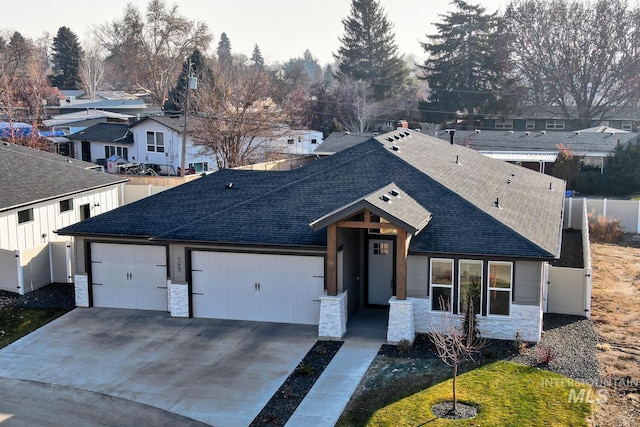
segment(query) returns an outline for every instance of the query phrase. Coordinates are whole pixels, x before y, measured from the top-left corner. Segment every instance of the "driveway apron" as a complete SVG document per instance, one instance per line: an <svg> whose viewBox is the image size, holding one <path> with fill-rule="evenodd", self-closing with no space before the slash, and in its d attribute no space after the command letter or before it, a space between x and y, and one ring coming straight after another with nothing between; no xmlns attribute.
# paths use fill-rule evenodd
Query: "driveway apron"
<svg viewBox="0 0 640 427"><path fill-rule="evenodd" d="M247 426L317 340L317 326L206 319L187 319L171 318L167 313L133 310L90 308L78 308L1 350L0 351L0 377L32 381L105 394L158 408L215 426Z"/></svg>

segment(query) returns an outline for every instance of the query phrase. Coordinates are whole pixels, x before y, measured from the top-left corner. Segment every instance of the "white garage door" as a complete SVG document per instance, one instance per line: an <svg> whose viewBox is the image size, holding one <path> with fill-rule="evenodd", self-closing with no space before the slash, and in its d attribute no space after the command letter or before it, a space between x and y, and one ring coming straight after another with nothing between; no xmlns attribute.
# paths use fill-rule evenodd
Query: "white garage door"
<svg viewBox="0 0 640 427"><path fill-rule="evenodd" d="M91 252L92 284L93 306L98 307L108 307L168 311L166 275L166 248L161 246L91 243Z"/></svg>
<svg viewBox="0 0 640 427"><path fill-rule="evenodd" d="M194 251L191 258L192 266L192 304L194 317L264 321L303 324L319 324L319 297L324 294L324 257L305 256L212 252Z"/></svg>

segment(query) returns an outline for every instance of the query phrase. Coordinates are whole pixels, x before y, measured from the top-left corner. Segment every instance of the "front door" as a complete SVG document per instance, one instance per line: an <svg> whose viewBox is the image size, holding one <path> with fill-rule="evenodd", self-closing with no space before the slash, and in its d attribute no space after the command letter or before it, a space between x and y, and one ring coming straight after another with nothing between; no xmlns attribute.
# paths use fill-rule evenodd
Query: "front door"
<svg viewBox="0 0 640 427"><path fill-rule="evenodd" d="M388 305L389 300L393 294L394 276L394 249L393 240L383 239L370 239L368 251L368 294L367 303L370 305Z"/></svg>
<svg viewBox="0 0 640 427"><path fill-rule="evenodd" d="M87 162L91 162L91 156L90 149L91 151L91 146L89 141L82 141L81 144L81 158L82 160Z"/></svg>

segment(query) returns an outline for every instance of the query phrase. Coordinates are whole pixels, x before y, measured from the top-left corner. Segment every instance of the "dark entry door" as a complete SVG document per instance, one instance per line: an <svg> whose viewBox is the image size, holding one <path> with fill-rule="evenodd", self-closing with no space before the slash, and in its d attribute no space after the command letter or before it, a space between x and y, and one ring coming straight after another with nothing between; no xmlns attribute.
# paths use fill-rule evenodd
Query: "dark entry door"
<svg viewBox="0 0 640 427"><path fill-rule="evenodd" d="M392 240L384 239L369 239L368 258L368 299L367 303L370 305L388 305L389 300L393 294L394 274L394 246Z"/></svg>
<svg viewBox="0 0 640 427"><path fill-rule="evenodd" d="M81 144L81 152L82 160L84 161L91 162L90 146L90 142L88 141L82 141Z"/></svg>

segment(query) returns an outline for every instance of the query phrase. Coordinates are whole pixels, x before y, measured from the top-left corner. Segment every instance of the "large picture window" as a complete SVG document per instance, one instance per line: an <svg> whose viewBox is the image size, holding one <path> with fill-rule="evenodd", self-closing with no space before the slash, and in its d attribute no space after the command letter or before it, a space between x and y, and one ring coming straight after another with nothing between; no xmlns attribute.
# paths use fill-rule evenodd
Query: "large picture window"
<svg viewBox="0 0 640 427"><path fill-rule="evenodd" d="M483 265L482 261L472 260L459 260L458 305L458 312L462 314L465 310L470 299L472 301L473 305L474 314L480 314L482 295L482 275Z"/></svg>
<svg viewBox="0 0 640 427"><path fill-rule="evenodd" d="M453 282L453 260L449 259L431 259L430 270L430 284L431 306L431 310L437 311L446 310L451 310L451 305Z"/></svg>
<svg viewBox="0 0 640 427"><path fill-rule="evenodd" d="M510 315L511 295L512 290L513 266L511 262L504 262L490 261L488 265L489 272L488 295L488 304L487 313L490 315Z"/></svg>
<svg viewBox="0 0 640 427"><path fill-rule="evenodd" d="M164 153L165 151L164 140L163 136L164 136L162 132L147 131L147 152L153 152Z"/></svg>

